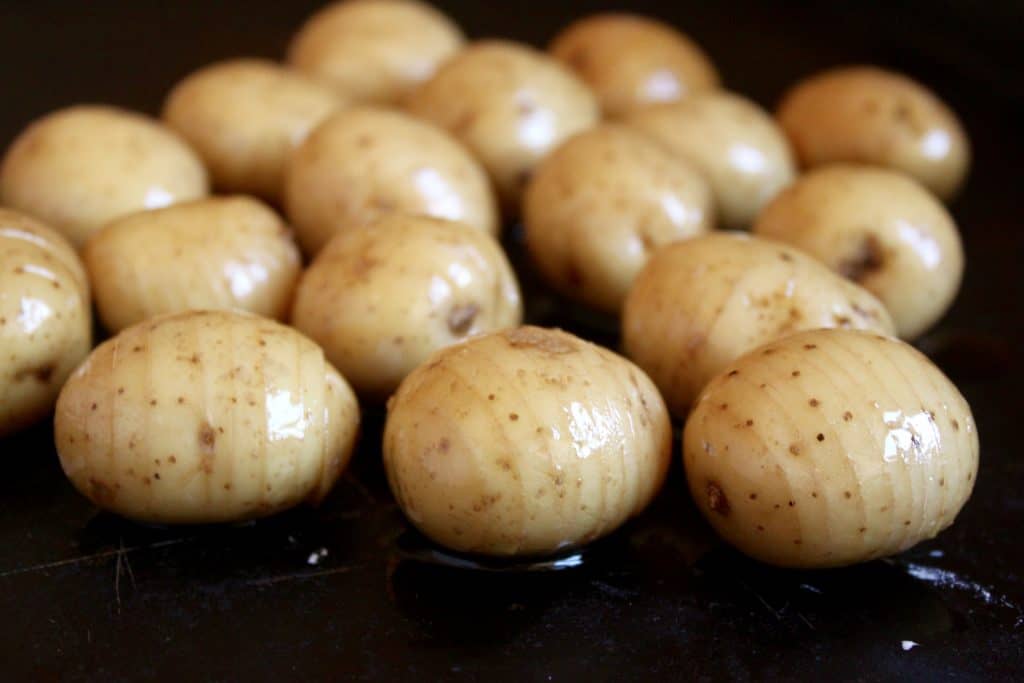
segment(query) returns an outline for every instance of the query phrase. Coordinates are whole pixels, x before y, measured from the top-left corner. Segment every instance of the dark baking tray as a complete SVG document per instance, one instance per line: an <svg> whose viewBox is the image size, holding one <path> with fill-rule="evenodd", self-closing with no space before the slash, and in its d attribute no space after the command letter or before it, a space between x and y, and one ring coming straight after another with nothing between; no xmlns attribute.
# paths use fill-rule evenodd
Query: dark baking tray
<svg viewBox="0 0 1024 683"><path fill-rule="evenodd" d="M1008 680L1024 678L1024 466L1016 435L1024 381L1019 352L1024 334L1021 216L1024 94L1019 47L1024 17L1020 4L947 2L836 3L630 2L629 8L663 17L695 35L711 52L729 85L771 107L787 84L814 70L843 62L875 62L906 71L930 84L960 112L974 141L975 164L968 188L953 207L963 232L969 264L961 296L945 321L919 344L954 378L973 406L982 439L982 462L974 496L951 531L899 557L844 570L813 573L783 572L748 562L716 541L687 500L678 459L663 493L650 511L561 570L473 571L436 564L428 546L408 531L387 490L379 463L380 414L367 414L364 438L351 470L325 504L245 526L164 530L140 527L97 512L61 477L47 424L0 444L5 473L0 485L0 680L69 679L283 680L304 678L564 680L841 678L845 679ZM6 143L31 117L77 101L102 101L154 112L170 84L210 60L243 54L279 56L289 35L316 2L59 2L0 2L0 62L4 95L0 116L0 139ZM503 35L541 45L571 17L609 5L590 2L499 3L466 1L442 3L473 36ZM507 240L532 301L528 316L536 322L567 327L615 346L608 328L549 296L536 284L512 229Z"/></svg>

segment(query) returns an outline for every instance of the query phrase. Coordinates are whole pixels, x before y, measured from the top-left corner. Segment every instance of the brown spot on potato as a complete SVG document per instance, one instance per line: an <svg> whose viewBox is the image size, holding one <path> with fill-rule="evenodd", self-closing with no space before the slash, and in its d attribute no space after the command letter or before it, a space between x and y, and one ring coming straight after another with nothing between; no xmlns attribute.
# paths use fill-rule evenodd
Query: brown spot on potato
<svg viewBox="0 0 1024 683"><path fill-rule="evenodd" d="M727 498L724 492L718 483L713 481L708 481L706 488L708 505L711 510L723 516L728 516L731 509Z"/></svg>
<svg viewBox="0 0 1024 683"><path fill-rule="evenodd" d="M446 437L442 437L439 442L438 447L441 452L445 453L449 452L450 448L450 440Z"/></svg>
<svg viewBox="0 0 1024 683"><path fill-rule="evenodd" d="M207 464L205 461L208 457L213 455L217 438L215 429L207 422L203 421L200 426L197 435L200 449L204 457L204 462L203 467L206 468Z"/></svg>
<svg viewBox="0 0 1024 683"><path fill-rule="evenodd" d="M756 493L750 493L749 496L748 496L750 500L756 500L758 496L757 495Z"/></svg>
<svg viewBox="0 0 1024 683"><path fill-rule="evenodd" d="M816 438L818 442L822 442L826 439L823 433L818 433L816 437Z"/></svg>
<svg viewBox="0 0 1024 683"><path fill-rule="evenodd" d="M821 404L819 400L815 398L811 398L808 402L808 404L812 407L817 407Z"/></svg>
<svg viewBox="0 0 1024 683"><path fill-rule="evenodd" d="M791 372L791 376L794 377L798 377L802 374L801 373L799 370L795 370Z"/></svg>
<svg viewBox="0 0 1024 683"><path fill-rule="evenodd" d="M794 443L789 445L789 452L793 455L799 455L800 453L800 449L798 445Z"/></svg>
<svg viewBox="0 0 1024 683"><path fill-rule="evenodd" d="M951 419L951 424L954 431L959 431L960 426L958 421L955 419Z"/></svg>
<svg viewBox="0 0 1024 683"><path fill-rule="evenodd" d="M466 334L470 329L476 317L480 311L480 307L473 302L458 305L451 309L447 317L447 323L449 330L452 334L461 336Z"/></svg>
<svg viewBox="0 0 1024 683"><path fill-rule="evenodd" d="M106 483L94 478L89 478L88 482L89 484L90 498L100 505L109 504L116 496L116 490Z"/></svg>
<svg viewBox="0 0 1024 683"><path fill-rule="evenodd" d="M853 414L849 411L845 411L842 416L844 421L848 422L852 420L853 418Z"/></svg>
<svg viewBox="0 0 1024 683"><path fill-rule="evenodd" d="M739 370L733 369L735 370L730 371L727 376L732 377L736 376L740 374Z"/></svg>
<svg viewBox="0 0 1024 683"><path fill-rule="evenodd" d="M817 344L806 344L802 347L806 350L812 350L817 348Z"/></svg>
<svg viewBox="0 0 1024 683"><path fill-rule="evenodd" d="M495 398L495 394L492 393L488 395L488 400L490 401L494 401L496 397Z"/></svg>
<svg viewBox="0 0 1024 683"><path fill-rule="evenodd" d="M750 427L754 425L754 421L752 419L748 419L747 421L746 419L745 425L748 427Z"/></svg>
<svg viewBox="0 0 1024 683"><path fill-rule="evenodd" d="M519 417L520 416L516 413L510 413L509 416L509 420L512 421L518 421Z"/></svg>
<svg viewBox="0 0 1024 683"><path fill-rule="evenodd" d="M513 348L529 348L556 355L571 353L577 351L577 347L569 338L551 331L547 331L534 327L527 326L509 330L503 333L505 338Z"/></svg>
<svg viewBox="0 0 1024 683"><path fill-rule="evenodd" d="M14 376L15 381L22 381L29 378L32 378L39 382L44 384L49 383L56 368L56 363L48 363L40 366L24 369L17 372Z"/></svg>
<svg viewBox="0 0 1024 683"><path fill-rule="evenodd" d="M845 499L850 499L852 498L852 494L849 490L843 492L845 493L843 494Z"/></svg>
<svg viewBox="0 0 1024 683"><path fill-rule="evenodd" d="M839 264L838 269L843 276L855 282L861 282L882 267L884 263L884 253L881 244L876 236L872 234L868 234L861 239L855 251L846 259Z"/></svg>

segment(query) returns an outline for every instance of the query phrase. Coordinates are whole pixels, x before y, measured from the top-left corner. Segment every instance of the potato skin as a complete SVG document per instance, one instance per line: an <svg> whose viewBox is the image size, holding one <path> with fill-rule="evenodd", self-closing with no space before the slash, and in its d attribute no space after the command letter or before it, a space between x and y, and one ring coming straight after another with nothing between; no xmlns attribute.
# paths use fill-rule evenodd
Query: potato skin
<svg viewBox="0 0 1024 683"><path fill-rule="evenodd" d="M663 482L671 453L671 430L667 412L655 387L640 370L616 354L560 331L524 327L479 337L443 350L408 376L390 403L384 436L384 462L393 494L412 523L433 540L454 550L489 555L542 555L586 543L609 533L649 504Z"/></svg>
<svg viewBox="0 0 1024 683"><path fill-rule="evenodd" d="M247 193L271 200L279 200L282 190L284 166L290 154L316 126L344 104L344 99L327 85L263 59L235 59L209 65L189 75L175 86L167 97L162 116L166 124L183 136L199 153L209 170L214 184L220 191Z"/></svg>
<svg viewBox="0 0 1024 683"><path fill-rule="evenodd" d="M395 214L379 222L338 235L319 254L303 276L297 292L292 320L294 326L320 344L331 363L343 373L361 398L381 402L393 393L403 378L438 349L479 334L519 325L523 311L516 277L499 244L488 235L463 224L427 218Z"/></svg>
<svg viewBox="0 0 1024 683"><path fill-rule="evenodd" d="M942 199L949 200L955 195L966 177L971 156L968 138L955 114L932 92L906 76L873 67L860 66L832 69L806 79L787 92L779 107L776 117L791 141L801 166L807 168L830 162L855 162L882 166L911 175Z"/></svg>
<svg viewBox="0 0 1024 683"><path fill-rule="evenodd" d="M312 256L335 234L373 221L392 212L426 215L465 223L495 236L500 231L500 223L495 200L486 172L465 148L443 130L402 113L367 107L355 107L332 116L313 132L292 156L286 170L285 205L303 250Z"/></svg>
<svg viewBox="0 0 1024 683"><path fill-rule="evenodd" d="M58 232L27 216L8 209L0 209L0 438L24 428L43 418L52 410L62 384L91 349L92 323L88 283L84 269L73 248Z"/></svg>
<svg viewBox="0 0 1024 683"><path fill-rule="evenodd" d="M794 335L755 350L736 360L709 384L697 402L684 432L684 462L691 491L700 510L723 538L743 552L763 562L786 567L818 568L848 565L897 553L932 537L950 525L971 494L978 467L979 439L969 407L954 385L923 354L895 339L853 330L817 330Z"/></svg>
<svg viewBox="0 0 1024 683"><path fill-rule="evenodd" d="M539 161L568 137L597 123L600 110L595 97L573 73L549 56L525 45L507 41L489 40L474 43L440 68L436 75L410 95L407 105L409 111L448 130L471 150L487 169L496 187L504 210L511 217L518 212L521 195L530 174Z"/></svg>
<svg viewBox="0 0 1024 683"><path fill-rule="evenodd" d="M306 501L319 502L330 490L349 460L358 429L359 415L355 397L345 380L324 360L321 349L299 333L267 319L237 312L192 311L157 318L132 327L100 345L70 378L59 396L55 425L56 443L63 470L77 489L99 507L138 521L169 524L226 522L266 516Z"/></svg>
<svg viewBox="0 0 1024 683"><path fill-rule="evenodd" d="M105 328L113 333L157 315L195 309L239 309L278 319L286 318L301 266L300 255L286 226L274 211L256 199L240 196L211 198L183 203L163 209L136 213L112 222L90 238L82 253L93 284L98 311Z"/></svg>
<svg viewBox="0 0 1024 683"><path fill-rule="evenodd" d="M542 161L531 179L524 196L523 213L527 245L533 259L547 282L561 293L609 313L618 314L630 286L652 251L665 244L705 232L713 227L714 215L709 186L696 171L642 134L619 124L603 124L573 136Z"/></svg>
<svg viewBox="0 0 1024 683"><path fill-rule="evenodd" d="M879 168L853 165L831 165L810 171L768 205L755 222L754 233L791 244L811 254L837 272L865 287L881 300L893 317L898 335L906 339L916 338L933 326L951 306L959 288L964 268L964 253L957 227L946 208L920 184L903 174Z"/></svg>
<svg viewBox="0 0 1024 683"><path fill-rule="evenodd" d="M549 52L574 70L596 92L606 117L617 118L648 104L677 101L693 93L719 87L719 77L711 61L695 42L668 24L646 17L624 13L600 13L575 21L558 34L549 47Z"/></svg>
<svg viewBox="0 0 1024 683"><path fill-rule="evenodd" d="M80 105L54 112L34 122L18 136L7 151L0 168L0 203L37 217L57 229L77 247L81 247L88 236L110 220L135 211L164 207L173 203L202 197L208 194L207 172L196 154L173 132L146 116L108 106Z"/></svg>
<svg viewBox="0 0 1024 683"><path fill-rule="evenodd" d="M653 378L674 415L683 419L695 398L707 382L738 356L764 343L802 330L833 327L849 327L891 334L894 326L884 306L869 292L835 274L803 252L783 244L735 233L714 233L669 245L656 252L637 278L627 298L621 319L625 353Z"/></svg>
<svg viewBox="0 0 1024 683"><path fill-rule="evenodd" d="M429 78L441 64L459 51L464 43L462 32L451 20L428 4L409 0L349 0L330 4L312 16L294 37L289 50L288 61L291 66L329 84L348 99L357 102L384 104L396 103L417 84Z"/></svg>
<svg viewBox="0 0 1024 683"><path fill-rule="evenodd" d="M636 111L623 121L653 136L702 173L709 183L715 198L716 209L723 227L733 229L748 228L760 210L783 188L792 182L796 175L795 162L787 139L772 117L752 101L732 93L718 91L695 94L679 103L650 107Z"/></svg>

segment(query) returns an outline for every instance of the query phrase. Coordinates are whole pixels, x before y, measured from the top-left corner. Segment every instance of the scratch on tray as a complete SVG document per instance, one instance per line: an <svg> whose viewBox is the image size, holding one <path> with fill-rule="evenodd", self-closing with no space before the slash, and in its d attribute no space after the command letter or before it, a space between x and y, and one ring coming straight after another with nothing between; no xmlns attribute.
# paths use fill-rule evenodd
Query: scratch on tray
<svg viewBox="0 0 1024 683"><path fill-rule="evenodd" d="M266 586L284 582L344 573L360 568L364 565L348 565L331 568L318 571L306 572L299 572L250 580L246 585L257 586Z"/></svg>
<svg viewBox="0 0 1024 683"><path fill-rule="evenodd" d="M190 537L157 542L150 544L128 547L120 546L114 549L98 552L90 555L12 569L0 573L0 579L16 575L75 565L86 562L134 552L136 551L154 549L176 545L194 540Z"/></svg>
<svg viewBox="0 0 1024 683"><path fill-rule="evenodd" d="M763 597L747 583L738 579L738 583L746 590L754 596L777 620L781 621L782 618L779 612Z"/></svg>

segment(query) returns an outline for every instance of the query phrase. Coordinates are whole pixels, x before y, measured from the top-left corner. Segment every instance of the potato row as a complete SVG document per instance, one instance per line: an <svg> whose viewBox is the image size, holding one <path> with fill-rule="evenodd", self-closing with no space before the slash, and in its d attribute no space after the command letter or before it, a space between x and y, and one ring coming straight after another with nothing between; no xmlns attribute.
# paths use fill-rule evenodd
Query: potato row
<svg viewBox="0 0 1024 683"><path fill-rule="evenodd" d="M663 23L629 14L598 14L571 24L543 52L505 40L467 42L458 27L434 8L409 0L347 0L325 7L295 35L285 64L241 58L204 67L174 86L159 121L110 106L79 105L44 116L13 140L0 167L0 273L0 437L26 427L54 410L57 449L67 477L96 505L133 519L159 523L208 523L260 517L326 496L350 460L359 432L360 405L388 404L383 458L391 488L410 521L435 541L460 552L505 556L550 554L598 539L643 510L662 486L672 453L672 417L685 422L683 461L696 504L724 539L757 559L784 566L838 566L898 552L948 527L969 496L977 470L978 440L968 405L942 372L906 343L931 328L954 301L965 265L958 229L942 202L955 195L969 167L969 145L957 119L933 94L908 78L872 67L849 67L811 77L787 93L774 117L743 96L722 90L715 67L694 41ZM562 298L620 319L624 357L559 330L524 326L521 288L498 239L503 224L521 219L533 268ZM93 350L92 305L109 338Z"/></svg>

